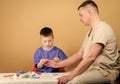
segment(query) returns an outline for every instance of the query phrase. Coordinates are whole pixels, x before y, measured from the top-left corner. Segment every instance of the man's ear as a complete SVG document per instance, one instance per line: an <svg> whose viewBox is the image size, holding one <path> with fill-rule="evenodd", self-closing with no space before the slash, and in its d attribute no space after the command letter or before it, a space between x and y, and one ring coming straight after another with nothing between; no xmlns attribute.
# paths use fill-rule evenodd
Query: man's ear
<svg viewBox="0 0 120 84"><path fill-rule="evenodd" d="M89 15L91 16L92 14L92 10L88 10Z"/></svg>
<svg viewBox="0 0 120 84"><path fill-rule="evenodd" d="M89 5L88 12L90 16L93 15L94 9L90 6Z"/></svg>

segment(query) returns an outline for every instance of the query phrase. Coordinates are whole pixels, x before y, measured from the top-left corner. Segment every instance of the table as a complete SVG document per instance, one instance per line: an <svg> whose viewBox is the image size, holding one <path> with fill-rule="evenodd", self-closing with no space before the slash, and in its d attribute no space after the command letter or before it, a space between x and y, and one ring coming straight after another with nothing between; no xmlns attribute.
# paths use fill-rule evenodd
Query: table
<svg viewBox="0 0 120 84"><path fill-rule="evenodd" d="M70 74L70 72L65 72L63 73L41 73L39 76L39 78L19 78L13 79L10 77L17 74L15 73L0 73L0 84L57 84L58 80L57 82L57 78L62 76L65 75ZM4 77L6 76L11 76L9 77Z"/></svg>

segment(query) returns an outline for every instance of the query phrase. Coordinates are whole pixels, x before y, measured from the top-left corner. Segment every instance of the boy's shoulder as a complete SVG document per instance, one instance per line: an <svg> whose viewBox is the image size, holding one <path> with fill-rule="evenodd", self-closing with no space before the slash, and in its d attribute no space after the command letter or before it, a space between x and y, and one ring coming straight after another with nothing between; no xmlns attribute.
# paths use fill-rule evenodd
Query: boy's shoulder
<svg viewBox="0 0 120 84"><path fill-rule="evenodd" d="M59 47L55 46L52 48L55 49L61 50Z"/></svg>
<svg viewBox="0 0 120 84"><path fill-rule="evenodd" d="M63 51L61 48L54 46L54 49L61 51Z"/></svg>
<svg viewBox="0 0 120 84"><path fill-rule="evenodd" d="M40 51L44 49L41 47L40 47L36 49L36 51Z"/></svg>

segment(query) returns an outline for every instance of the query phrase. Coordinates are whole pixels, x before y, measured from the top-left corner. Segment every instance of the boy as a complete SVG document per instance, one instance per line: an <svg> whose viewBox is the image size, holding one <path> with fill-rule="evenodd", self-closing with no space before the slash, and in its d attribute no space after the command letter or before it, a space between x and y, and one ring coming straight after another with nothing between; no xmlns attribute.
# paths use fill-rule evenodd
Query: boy
<svg viewBox="0 0 120 84"><path fill-rule="evenodd" d="M42 45L41 47L37 49L34 55L34 63L36 68L36 72L58 72L59 70L59 68L55 69L57 68L53 68L44 66L47 61L49 60L53 60L57 62L60 62L58 61L63 60L67 58L67 57L63 51L55 46L53 46L54 38L53 32L51 28L47 27L45 27L40 30L40 34Z"/></svg>

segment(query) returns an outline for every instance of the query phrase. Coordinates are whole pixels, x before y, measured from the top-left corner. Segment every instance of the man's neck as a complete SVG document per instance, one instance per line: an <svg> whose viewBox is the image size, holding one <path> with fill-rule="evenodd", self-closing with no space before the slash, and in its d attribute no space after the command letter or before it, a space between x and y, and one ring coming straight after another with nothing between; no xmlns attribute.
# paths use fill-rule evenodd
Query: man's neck
<svg viewBox="0 0 120 84"><path fill-rule="evenodd" d="M98 15L93 16L93 19L91 21L91 25L90 25L92 28L97 24L102 21Z"/></svg>

